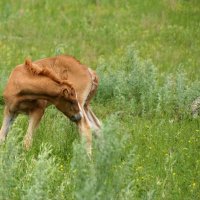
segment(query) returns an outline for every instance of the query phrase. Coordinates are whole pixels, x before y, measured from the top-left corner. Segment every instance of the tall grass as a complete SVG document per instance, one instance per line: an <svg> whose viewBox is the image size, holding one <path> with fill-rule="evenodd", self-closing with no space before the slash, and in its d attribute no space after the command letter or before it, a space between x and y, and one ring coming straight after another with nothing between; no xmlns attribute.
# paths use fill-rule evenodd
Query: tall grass
<svg viewBox="0 0 200 200"><path fill-rule="evenodd" d="M16 65L22 62L29 55L33 60L54 55L59 52L71 54L90 66L95 67L100 56L104 56L106 59L118 53L123 53L123 49L129 44L134 43L140 54L145 59L152 59L154 64L162 71L174 71L180 63L185 70L193 77L198 77L196 73L199 72L199 47L200 35L199 23L200 19L199 12L199 1L195 0L188 1L182 0L154 0L141 2L140 0L120 1L74 1L69 0L65 1L61 0L54 1L50 0L44 1L35 0L30 2L9 0L2 0L0 3L0 15L1 29L0 40L1 56L0 63L3 70L9 70Z"/></svg>
<svg viewBox="0 0 200 200"><path fill-rule="evenodd" d="M107 122L101 132L101 139L94 141L92 158L90 160L87 154L83 143L78 143L74 144L74 153L69 170L63 177L63 165L52 154L52 148L45 145L41 145L41 149L36 157L33 155L28 158L24 151L21 143L19 139L21 135L21 130L14 125L5 145L0 147L1 152L0 156L1 164L0 175L1 179L0 195L0 199L108 199L119 199L123 197L127 199L133 195L133 191L131 189L133 186L133 181L130 177L134 163L134 158L133 149L124 145L128 141L128 137L122 134L123 129L119 130L116 116L111 118Z"/></svg>
<svg viewBox="0 0 200 200"><path fill-rule="evenodd" d="M4 200L17 199L50 199L54 197L54 192L58 191L57 184L61 177L57 171L58 166L57 165L54 157L50 157L51 152L50 148L43 145L41 146L41 150L36 158L32 156L28 158L22 147L21 137L22 130L18 128L15 124L6 142L6 144L1 146L0 149L1 154L0 155L1 168L0 169L0 199Z"/></svg>
<svg viewBox="0 0 200 200"><path fill-rule="evenodd" d="M99 90L92 103L92 108L103 123L100 139L93 139L93 153L91 159L87 157L84 147L84 141L79 140L78 132L75 126L53 107L48 108L34 137L33 146L29 152L25 152L22 145L23 137L27 127L27 117L19 117L14 124L5 143L0 145L0 200L43 199L101 199L181 199L200 199L200 153L199 149L200 139L200 129L199 118L193 119L191 113L190 106L193 100L200 95L199 69L200 29L199 1L195 0L188 1L182 0L153 0L145 1L137 0L123 1L115 0L65 1L61 0L31 1L1 0L0 8L0 93L2 93L8 77L14 66L23 62L26 57L31 57L33 60L62 53L70 54L76 57L82 62L97 70L100 80ZM3 100L0 96L0 110L3 114ZM4 115L0 114L0 122Z"/></svg>
<svg viewBox="0 0 200 200"><path fill-rule="evenodd" d="M12 134L15 133L18 135L15 137L9 137L9 138L5 145L1 146L0 151L0 165L1 163L0 172L0 199L13 199L18 197L19 196L18 189L18 182L20 178L20 176L23 172L22 166L23 166L21 158L25 155L23 154L22 153L22 149L19 144L18 146L19 140L19 136L21 132L20 128L15 128L15 132L13 129Z"/></svg>

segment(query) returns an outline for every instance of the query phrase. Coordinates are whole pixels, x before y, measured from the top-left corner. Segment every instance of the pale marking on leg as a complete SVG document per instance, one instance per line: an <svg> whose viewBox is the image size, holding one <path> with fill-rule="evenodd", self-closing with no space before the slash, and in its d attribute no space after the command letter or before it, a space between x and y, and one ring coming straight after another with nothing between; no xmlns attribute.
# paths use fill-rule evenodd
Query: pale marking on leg
<svg viewBox="0 0 200 200"><path fill-rule="evenodd" d="M90 108L88 108L88 111L92 117L98 127L101 128L101 122L99 120Z"/></svg>
<svg viewBox="0 0 200 200"><path fill-rule="evenodd" d="M4 117L2 127L0 131L0 142L5 140L6 137L8 133L10 126L11 125L13 120L13 116L9 115Z"/></svg>
<svg viewBox="0 0 200 200"><path fill-rule="evenodd" d="M93 119L93 118L88 110L85 110L86 113L89 120L91 126L94 130L98 130L99 129L97 125L95 123Z"/></svg>

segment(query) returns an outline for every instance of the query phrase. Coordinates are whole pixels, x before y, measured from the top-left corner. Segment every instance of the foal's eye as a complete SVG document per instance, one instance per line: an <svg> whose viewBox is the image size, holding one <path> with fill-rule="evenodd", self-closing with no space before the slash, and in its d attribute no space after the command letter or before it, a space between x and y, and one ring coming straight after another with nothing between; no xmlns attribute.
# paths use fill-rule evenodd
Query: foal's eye
<svg viewBox="0 0 200 200"><path fill-rule="evenodd" d="M74 103L74 101L69 101L69 104L72 106Z"/></svg>
<svg viewBox="0 0 200 200"><path fill-rule="evenodd" d="M77 102L75 100L71 100L71 104L75 104Z"/></svg>

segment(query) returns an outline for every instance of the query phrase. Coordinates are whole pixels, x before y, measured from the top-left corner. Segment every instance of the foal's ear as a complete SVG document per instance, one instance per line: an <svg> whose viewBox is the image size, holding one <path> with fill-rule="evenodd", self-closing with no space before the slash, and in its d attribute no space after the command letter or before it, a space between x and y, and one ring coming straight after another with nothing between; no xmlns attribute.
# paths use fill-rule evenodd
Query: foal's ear
<svg viewBox="0 0 200 200"><path fill-rule="evenodd" d="M27 58L25 61L25 66L30 67L32 66L32 62L31 59Z"/></svg>
<svg viewBox="0 0 200 200"><path fill-rule="evenodd" d="M34 74L38 75L41 74L42 70L42 68L38 65L34 63L32 63L31 59L26 59L24 64L26 68Z"/></svg>
<svg viewBox="0 0 200 200"><path fill-rule="evenodd" d="M71 99L76 99L76 93L74 88L66 88L62 91L64 96L64 97L68 99L70 98Z"/></svg>
<svg viewBox="0 0 200 200"><path fill-rule="evenodd" d="M66 87L62 92L64 97L67 99L68 99L69 95L69 91Z"/></svg>

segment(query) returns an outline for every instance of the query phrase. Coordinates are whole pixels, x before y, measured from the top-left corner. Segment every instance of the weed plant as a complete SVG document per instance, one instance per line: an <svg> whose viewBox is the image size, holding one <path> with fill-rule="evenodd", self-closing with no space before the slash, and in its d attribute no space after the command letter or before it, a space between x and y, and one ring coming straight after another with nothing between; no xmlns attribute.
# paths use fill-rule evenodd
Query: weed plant
<svg viewBox="0 0 200 200"><path fill-rule="evenodd" d="M191 111L189 107L192 101L197 98L200 94L199 90L200 86L200 82L190 83L187 79L186 74L182 71L178 71L174 74L166 74L160 75L158 69L153 65L151 61L143 61L138 57L138 53L134 49L133 47L128 47L126 53L118 62L117 70L113 71L112 62L106 64L101 62L98 68L98 72L101 77L100 88L97 96L97 100L101 103L113 101L116 103L113 103L123 109L129 108L132 113L136 115L161 115L165 114L172 115L177 115L178 118L185 115L185 114L189 116ZM121 69L126 69L122 71Z"/></svg>

